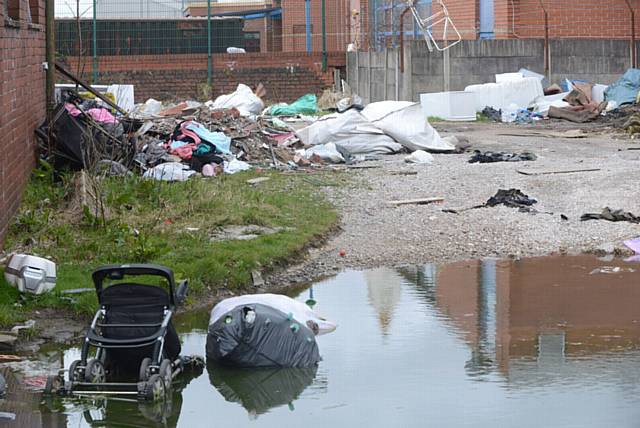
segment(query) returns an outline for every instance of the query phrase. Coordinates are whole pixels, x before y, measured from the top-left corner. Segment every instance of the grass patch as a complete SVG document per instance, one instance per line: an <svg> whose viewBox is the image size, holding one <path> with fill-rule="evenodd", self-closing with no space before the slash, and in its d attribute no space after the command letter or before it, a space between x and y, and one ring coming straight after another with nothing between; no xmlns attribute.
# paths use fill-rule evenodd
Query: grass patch
<svg viewBox="0 0 640 428"><path fill-rule="evenodd" d="M79 203L78 177L65 176L54 182L52 171L41 168L35 171L24 196L21 209L9 231L5 246L6 250L48 257L57 263L57 284L55 292L45 296L26 296L21 303L19 294L0 278L0 325L6 325L23 319L22 314L38 307L66 308L80 314L91 314L97 306L95 293L88 293L66 298L62 290L92 287L90 273L99 265L113 263L159 263L172 268L177 279L189 279L191 299L220 288L240 289L251 283L251 270L269 268L295 258L306 245L326 233L337 221L336 210L322 197L319 187L294 174L265 173L271 179L254 187L246 183L247 179L259 176L254 172L226 175L212 180L194 179L180 183L168 183L131 177L103 179L100 186L105 215ZM252 240L219 241L211 240L212 233L228 225L254 225L284 229L278 233L260 236ZM338 176L322 176L323 182L341 180Z"/></svg>

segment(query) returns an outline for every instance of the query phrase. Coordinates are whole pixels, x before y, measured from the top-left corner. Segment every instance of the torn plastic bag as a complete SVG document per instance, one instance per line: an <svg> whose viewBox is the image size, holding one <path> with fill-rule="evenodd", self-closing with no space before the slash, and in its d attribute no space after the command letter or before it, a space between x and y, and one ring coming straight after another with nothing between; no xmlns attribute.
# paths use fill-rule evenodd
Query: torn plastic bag
<svg viewBox="0 0 640 428"><path fill-rule="evenodd" d="M272 307L287 314L291 313L293 317L306 325L309 321L315 323L318 327L318 334L320 335L332 332L337 328L337 324L326 319L313 310L305 304L284 295L276 294L266 293L264 294L252 294L228 298L218 303L212 310L209 325L215 322L219 319L227 312L238 306L257 303Z"/></svg>
<svg viewBox="0 0 640 428"><path fill-rule="evenodd" d="M251 88L243 84L239 84L235 92L228 94L219 96L215 101L205 103L206 106L213 110L236 108L242 116L250 116L260 114L264 108L264 103L251 89Z"/></svg>
<svg viewBox="0 0 640 428"><path fill-rule="evenodd" d="M318 363L320 359L318 348L313 331L290 313L285 313L272 307L261 304L252 303L239 305L224 313L216 321L213 315L209 325L206 346L207 358L219 364L238 367L294 367L299 368L312 367Z"/></svg>
<svg viewBox="0 0 640 428"><path fill-rule="evenodd" d="M310 115L314 114L318 112L317 103L317 99L315 94L306 94L290 104L283 103L274 105L270 108L268 110L267 114L275 116L295 116L299 114Z"/></svg>
<svg viewBox="0 0 640 428"><path fill-rule="evenodd" d="M188 166L178 162L168 162L159 165L146 171L143 175L143 178L152 178L156 180L169 181L185 181L194 174L197 172L190 170Z"/></svg>
<svg viewBox="0 0 640 428"><path fill-rule="evenodd" d="M362 112L363 117L396 141L411 151L422 150L432 152L452 152L456 150L454 146L442 140L439 134L429 123L419 103L399 101L382 101L367 105Z"/></svg>
<svg viewBox="0 0 640 428"><path fill-rule="evenodd" d="M317 145L310 148L305 151L304 156L306 159L310 159L314 155L319 156L322 160L333 163L343 163L346 161L342 155L337 149L335 143L328 143L323 145Z"/></svg>
<svg viewBox="0 0 640 428"><path fill-rule="evenodd" d="M383 154L396 153L403 147L370 122L359 112L354 109L350 109L343 113L338 113L325 116L319 119L310 125L296 132L299 139L307 145L318 145L330 143L334 143L339 151L343 154L355 155L362 154Z"/></svg>
<svg viewBox="0 0 640 428"><path fill-rule="evenodd" d="M640 89L640 70L631 68L627 70L621 78L613 84L608 86L604 93L606 101L613 101L617 102L618 107L628 104L632 104L636 102L636 98Z"/></svg>

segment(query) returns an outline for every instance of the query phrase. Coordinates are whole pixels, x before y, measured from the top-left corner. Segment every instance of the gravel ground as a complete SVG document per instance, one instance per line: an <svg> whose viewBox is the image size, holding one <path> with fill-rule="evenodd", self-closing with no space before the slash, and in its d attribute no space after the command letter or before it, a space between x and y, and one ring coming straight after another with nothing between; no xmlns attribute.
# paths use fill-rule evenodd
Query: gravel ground
<svg viewBox="0 0 640 428"><path fill-rule="evenodd" d="M403 162L405 155L384 156L381 160L365 163L377 168L349 170L351 185L344 187L328 187L324 189L341 213L340 232L318 249L312 249L302 263L268 279L268 285L309 281L346 268L363 268L410 263L445 262L484 257L517 257L579 252L624 253L623 240L640 235L640 225L626 222L580 221L580 216L587 212L600 212L605 206L624 209L640 216L640 188L637 177L640 170L640 152L626 149L640 146L610 129L587 126L588 138L551 138L538 135L514 136L500 134L529 134L540 132L561 132L578 127L564 123L560 125L524 126L497 124L436 124L442 135L465 135L474 149L500 151L531 151L539 157L536 161L486 164L469 164L470 153L436 155L432 165L410 165ZM539 201L535 209L553 214L532 214L505 207L473 209L459 214L443 213L443 209L457 209L482 204L499 189L517 188ZM443 204L391 206L386 201L437 196L445 198ZM517 169L544 171L599 168L598 172L529 176L518 173ZM417 172L417 175L398 175L398 172ZM338 254L342 248L345 253L344 258ZM569 220L560 219L563 213Z"/></svg>

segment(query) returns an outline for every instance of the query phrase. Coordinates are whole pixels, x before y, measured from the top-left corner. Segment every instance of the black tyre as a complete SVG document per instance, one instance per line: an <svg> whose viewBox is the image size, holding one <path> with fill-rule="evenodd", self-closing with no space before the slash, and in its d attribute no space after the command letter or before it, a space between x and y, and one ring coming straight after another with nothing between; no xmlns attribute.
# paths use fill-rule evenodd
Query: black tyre
<svg viewBox="0 0 640 428"><path fill-rule="evenodd" d="M103 364L100 360L94 359L88 360L84 375L84 381L88 383L94 383L94 384L106 382L106 374L105 369Z"/></svg>
<svg viewBox="0 0 640 428"><path fill-rule="evenodd" d="M149 379L144 385L143 398L146 400L151 401L158 402L165 399L166 395L166 390L164 381L162 377L157 374L153 374Z"/></svg>
<svg viewBox="0 0 640 428"><path fill-rule="evenodd" d="M171 389L172 383L172 367L170 359L165 359L161 362L159 370L159 375L164 379L166 389Z"/></svg>
<svg viewBox="0 0 640 428"><path fill-rule="evenodd" d="M57 394L63 387L63 379L58 375L54 375L52 376L48 376L45 386L43 391L45 395L50 395Z"/></svg>
<svg viewBox="0 0 640 428"><path fill-rule="evenodd" d="M68 374L69 381L74 382L79 382L83 381L84 376L82 371L80 367L79 366L81 361L79 360L75 360L71 363Z"/></svg>
<svg viewBox="0 0 640 428"><path fill-rule="evenodd" d="M149 368L151 363L151 358L147 357L142 360L139 370L139 381L141 382L145 382L149 380L150 376Z"/></svg>

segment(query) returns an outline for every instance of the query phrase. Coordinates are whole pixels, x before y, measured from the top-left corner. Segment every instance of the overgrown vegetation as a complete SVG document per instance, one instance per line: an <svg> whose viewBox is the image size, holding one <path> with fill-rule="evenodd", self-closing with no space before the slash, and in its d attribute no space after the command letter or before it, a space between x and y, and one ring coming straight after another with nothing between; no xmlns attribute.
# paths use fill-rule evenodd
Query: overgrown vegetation
<svg viewBox="0 0 640 428"><path fill-rule="evenodd" d="M22 207L9 232L5 246L6 250L49 257L57 263L58 275L56 291L50 295L23 298L0 278L0 325L18 321L31 309L44 306L66 308L81 314L93 313L97 304L95 293L74 294L72 299L60 291L93 286L89 275L96 266L111 263L157 263L172 267L178 279L189 279L191 299L220 288L239 289L251 283L251 270L266 269L294 258L311 241L326 233L336 222L337 214L321 195L318 185L295 174L265 173L270 179L254 187L246 183L248 179L259 175L253 172L222 176L212 180L194 179L179 184L140 179L136 176L100 179L99 185L86 186L86 180L81 174L65 175L54 181L53 171L45 166L35 171L24 197ZM215 241L211 239L212 233L228 225L252 225L283 228L280 232L250 240ZM324 176L323 181L340 179Z"/></svg>

